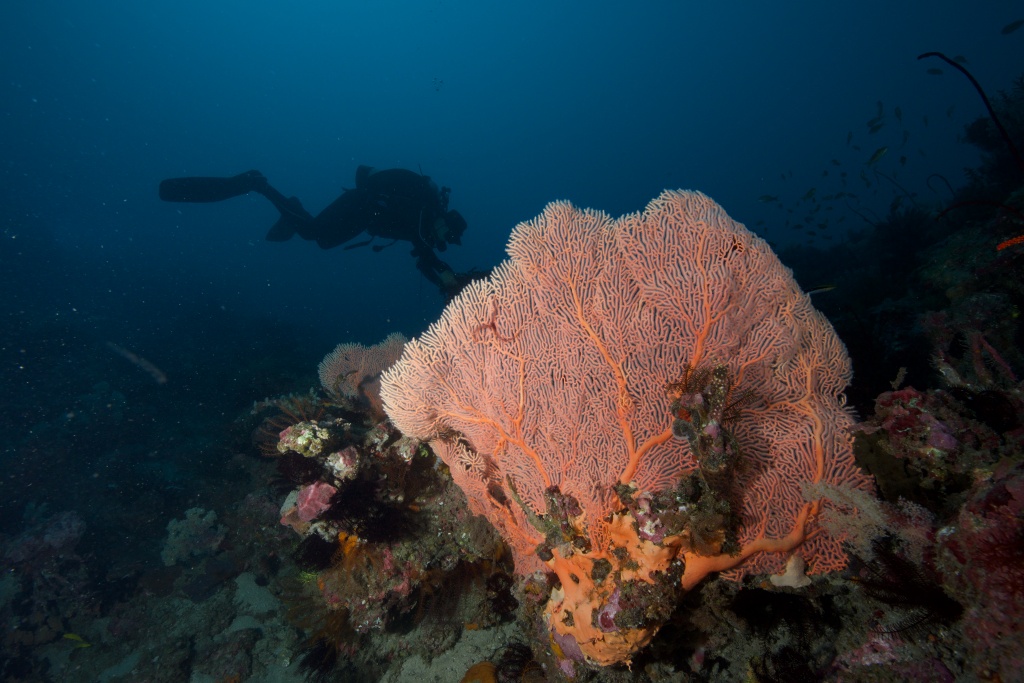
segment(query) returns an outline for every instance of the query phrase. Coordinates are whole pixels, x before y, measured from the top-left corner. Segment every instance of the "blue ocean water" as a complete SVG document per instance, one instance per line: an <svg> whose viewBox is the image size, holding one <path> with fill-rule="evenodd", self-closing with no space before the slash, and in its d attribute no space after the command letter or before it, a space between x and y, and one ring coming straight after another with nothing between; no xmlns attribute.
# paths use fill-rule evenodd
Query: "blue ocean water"
<svg viewBox="0 0 1024 683"><path fill-rule="evenodd" d="M955 66L919 54L937 50L969 69L991 96L1011 91L1024 66L1024 29L1005 31L1023 13L1010 2L688 3L667 0L633 3L344 2L41 0L0 6L0 356L0 423L6 436L0 455L0 531L9 547L58 526L76 539L75 594L84 602L50 611L17 607L33 600L24 582L1 605L33 638L8 639L9 680L32 680L41 648L132 601L147 564L158 564L168 522L194 507L215 509L226 487L242 499L249 487L237 463L248 435L238 423L255 401L317 386L316 363L339 342L376 343L394 331L416 336L441 315L446 299L418 272L405 242L383 249L324 250L297 236L284 243L263 240L279 213L256 192L211 204L163 203L156 192L161 179L185 176L230 176L256 168L285 196L297 196L314 215L354 185L358 166L412 169L451 189L451 204L469 223L462 241L441 255L457 272L496 266L514 225L537 216L548 202L563 199L617 216L639 210L666 188L700 189L773 246L806 289L836 285L826 257L909 208L937 214L985 161L982 149L965 141L966 127L987 113L976 92ZM851 402L864 411L901 365L928 368L928 353L870 368L871 350L846 337L862 385L851 389ZM919 234L896 232L866 242L898 281ZM815 300L829 315L849 314L858 296L876 297L877 281L845 300ZM42 636L39 622L53 616L59 623Z"/></svg>

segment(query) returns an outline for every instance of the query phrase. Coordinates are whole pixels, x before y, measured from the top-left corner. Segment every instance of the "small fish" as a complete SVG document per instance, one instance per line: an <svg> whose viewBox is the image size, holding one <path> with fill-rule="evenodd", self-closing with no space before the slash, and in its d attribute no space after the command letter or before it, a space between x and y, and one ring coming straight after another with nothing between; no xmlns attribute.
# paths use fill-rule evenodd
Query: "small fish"
<svg viewBox="0 0 1024 683"><path fill-rule="evenodd" d="M888 150L888 146L884 146L877 149L871 156L867 162L868 166L875 164L885 156Z"/></svg>
<svg viewBox="0 0 1024 683"><path fill-rule="evenodd" d="M923 125L926 127L928 126L928 119L927 115L924 115L922 118Z"/></svg>
<svg viewBox="0 0 1024 683"><path fill-rule="evenodd" d="M902 140L901 147L905 146L905 145L909 139L910 135L910 131L908 130L904 130L903 132L903 136Z"/></svg>
<svg viewBox="0 0 1024 683"><path fill-rule="evenodd" d="M1022 26L1024 26L1024 19L1019 19L1008 24L1003 27L1001 31L1001 35L1007 35L1011 34L1017 30Z"/></svg>
<svg viewBox="0 0 1024 683"><path fill-rule="evenodd" d="M946 113L947 118L951 118L953 114L955 109L955 105L951 105L947 110Z"/></svg>
<svg viewBox="0 0 1024 683"><path fill-rule="evenodd" d="M91 647L91 643L89 643L77 634L73 633L67 633L63 635L64 639L70 640L75 642L74 646L76 649L85 648Z"/></svg>
<svg viewBox="0 0 1024 683"><path fill-rule="evenodd" d="M804 226L802 224L796 223L798 224L794 224L790 227L795 230L799 230L803 229Z"/></svg>
<svg viewBox="0 0 1024 683"><path fill-rule="evenodd" d="M841 164L841 162L837 159L832 158L831 161L832 165L836 166L840 166Z"/></svg>
<svg viewBox="0 0 1024 683"><path fill-rule="evenodd" d="M899 163L901 166L905 166L907 161L907 157L905 155L901 155L899 159Z"/></svg>
<svg viewBox="0 0 1024 683"><path fill-rule="evenodd" d="M813 199L816 193L816 188L811 187L805 194L802 198L802 201L805 201Z"/></svg>
<svg viewBox="0 0 1024 683"><path fill-rule="evenodd" d="M814 287L807 291L808 296L813 296L814 294L818 294L832 291L836 289L836 285L832 284L826 284Z"/></svg>
<svg viewBox="0 0 1024 683"><path fill-rule="evenodd" d="M942 75L943 71L941 69L937 68L931 68L927 69L926 73L930 75Z"/></svg>
<svg viewBox="0 0 1024 683"><path fill-rule="evenodd" d="M968 64L968 60L962 55L958 55L954 56L953 61L959 64L965 65Z"/></svg>
<svg viewBox="0 0 1024 683"><path fill-rule="evenodd" d="M761 195L758 200L760 202L765 203L776 202L780 200L777 196L769 195Z"/></svg>
<svg viewBox="0 0 1024 683"><path fill-rule="evenodd" d="M860 151L861 150L861 146L859 145L854 145L853 144L852 149L856 151Z"/></svg>
<svg viewBox="0 0 1024 683"><path fill-rule="evenodd" d="M898 122L902 125L902 112L901 107L897 106L894 111L894 115Z"/></svg>
<svg viewBox="0 0 1024 683"><path fill-rule="evenodd" d="M847 139L846 144L849 145L853 139L853 135L852 131L848 131Z"/></svg>
<svg viewBox="0 0 1024 683"><path fill-rule="evenodd" d="M869 134L874 134L880 131L884 127L884 123L877 123L869 128Z"/></svg>
<svg viewBox="0 0 1024 683"><path fill-rule="evenodd" d="M830 174L829 173L827 169L822 171L822 177L826 177Z"/></svg>

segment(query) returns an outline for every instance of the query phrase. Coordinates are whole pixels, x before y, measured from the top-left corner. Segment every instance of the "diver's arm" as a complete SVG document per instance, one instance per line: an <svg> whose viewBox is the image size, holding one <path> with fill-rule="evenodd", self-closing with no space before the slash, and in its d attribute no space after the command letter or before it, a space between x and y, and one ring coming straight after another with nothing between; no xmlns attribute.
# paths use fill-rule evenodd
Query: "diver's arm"
<svg viewBox="0 0 1024 683"><path fill-rule="evenodd" d="M414 246L413 254L416 259L416 267L426 278L440 289L443 294L449 296L453 288L457 286L458 279L454 270L445 262L436 256L432 249L421 243Z"/></svg>

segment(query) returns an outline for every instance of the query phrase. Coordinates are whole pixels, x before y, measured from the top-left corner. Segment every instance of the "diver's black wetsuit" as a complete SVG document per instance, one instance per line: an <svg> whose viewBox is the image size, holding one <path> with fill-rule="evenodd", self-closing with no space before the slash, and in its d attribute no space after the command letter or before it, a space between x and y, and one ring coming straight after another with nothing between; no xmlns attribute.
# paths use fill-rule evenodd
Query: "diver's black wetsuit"
<svg viewBox="0 0 1024 683"><path fill-rule="evenodd" d="M465 224L458 213L447 209L447 191L439 190L429 177L403 169L375 170L361 165L356 171L356 188L347 190L315 217L307 234L299 227L298 232L301 237L315 240L321 248L328 249L346 243L364 231L373 238L395 241L403 240L411 242L417 267L434 284L441 286L440 272L455 272L435 254L434 249L446 250L446 243L437 239L434 227L436 221L461 222L461 227L452 224L453 243L458 244Z"/></svg>
<svg viewBox="0 0 1024 683"><path fill-rule="evenodd" d="M254 191L264 195L282 214L265 238L272 241L286 241L296 234L307 240L316 241L321 248L328 249L344 244L365 231L371 238L366 241L349 245L345 248L370 245L377 238L392 242L372 246L376 252L398 241L410 241L417 268L449 297L480 272L458 274L435 254L434 250L445 251L448 243L459 244L467 223L458 212L448 210L448 188L438 188L429 177L404 169L375 170L361 165L356 171L356 187L347 190L315 217L307 212L296 197L286 197L270 186L266 178L256 170L228 178L178 178L163 180L160 185L160 197L166 201L183 202L207 202L218 201Z"/></svg>

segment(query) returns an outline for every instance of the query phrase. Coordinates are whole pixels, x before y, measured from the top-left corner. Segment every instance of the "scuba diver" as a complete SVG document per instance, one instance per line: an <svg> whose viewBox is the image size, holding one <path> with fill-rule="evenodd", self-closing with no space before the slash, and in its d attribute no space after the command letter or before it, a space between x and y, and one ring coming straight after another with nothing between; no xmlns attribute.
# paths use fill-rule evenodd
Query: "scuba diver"
<svg viewBox="0 0 1024 683"><path fill-rule="evenodd" d="M356 172L356 187L343 192L341 196L314 217L302 205L297 197L286 197L271 186L261 172L253 170L231 177L187 177L162 180L158 189L163 201L200 203L221 201L255 191L267 198L280 213L280 218L265 236L268 241L287 241L297 234L305 240L314 240L324 250L344 244L365 231L370 239L346 245L345 249L370 245L377 237L391 242L371 246L375 252L401 241L410 241L417 268L450 299L469 282L487 274L476 270L458 274L433 251L445 251L449 243L459 245L467 223L458 212L447 208L451 188L440 188L427 176L403 169L375 170L367 166L359 166Z"/></svg>

